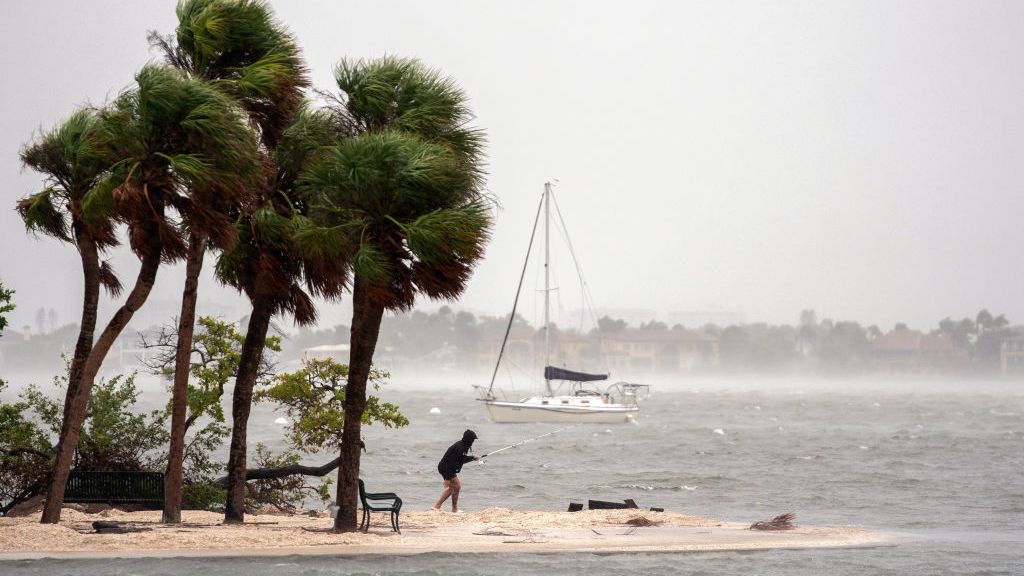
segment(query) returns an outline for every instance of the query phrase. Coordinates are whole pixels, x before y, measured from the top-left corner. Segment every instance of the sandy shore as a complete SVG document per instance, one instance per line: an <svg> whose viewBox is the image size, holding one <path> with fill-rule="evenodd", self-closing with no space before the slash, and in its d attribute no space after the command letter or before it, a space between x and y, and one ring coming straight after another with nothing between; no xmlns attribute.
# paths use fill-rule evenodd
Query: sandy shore
<svg viewBox="0 0 1024 576"><path fill-rule="evenodd" d="M517 511L501 508L492 508L481 511L456 514L430 511L401 513L401 535L390 532L386 515L376 515L369 533L332 534L330 518L301 515L247 515L246 525L222 525L220 513L185 511L182 525L161 525L159 511L127 512L108 510L93 515L66 508L59 525L39 525L38 514L21 518L0 518L0 560L51 557L231 556L306 554L342 555L349 554L412 554L428 552L554 552L565 551L598 552L680 552L864 546L882 544L884 536L852 528L803 527L783 532L748 531L745 524L733 524L668 512L658 513L639 510L564 512ZM144 531L122 534L95 534L91 525L94 520L117 521ZM627 523L640 515L658 526L636 527Z"/></svg>

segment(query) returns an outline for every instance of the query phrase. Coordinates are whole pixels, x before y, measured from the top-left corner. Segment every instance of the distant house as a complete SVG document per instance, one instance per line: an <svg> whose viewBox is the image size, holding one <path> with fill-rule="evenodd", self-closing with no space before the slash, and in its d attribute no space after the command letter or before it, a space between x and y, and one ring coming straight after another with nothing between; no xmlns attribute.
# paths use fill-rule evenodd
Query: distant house
<svg viewBox="0 0 1024 576"><path fill-rule="evenodd" d="M942 372L960 369L967 365L968 357L966 350L958 346L948 337L942 334L926 334L916 330L897 329L877 337L871 341L872 357L877 368L892 372Z"/></svg>
<svg viewBox="0 0 1024 576"><path fill-rule="evenodd" d="M542 333L528 326L518 325L513 325L509 333L504 352L503 361L515 366L525 367L543 364L543 349L544 345ZM500 353L504 333L494 332L483 337L477 349L477 362L479 367L485 369L493 369Z"/></svg>
<svg viewBox="0 0 1024 576"><path fill-rule="evenodd" d="M1024 373L1024 335L1018 335L1007 338L1001 343L1000 350L1000 365L1001 373L1005 375L1012 374L1020 374Z"/></svg>
<svg viewBox="0 0 1024 576"><path fill-rule="evenodd" d="M606 370L617 376L625 377L638 373L663 372L676 372L718 366L718 339L706 334L677 328L670 330L647 330L629 329L597 335L572 332L553 332L551 339L550 363L555 366L576 370L595 372ZM523 368L538 367L544 364L544 332L525 326L514 326L506 344L503 361ZM501 335L495 334L483 339L479 348L478 363L480 367L493 367L501 347Z"/></svg>
<svg viewBox="0 0 1024 576"><path fill-rule="evenodd" d="M625 330L601 335L601 355L606 361L610 369L621 373L644 372L676 372L718 366L718 339L703 333L677 328L670 330Z"/></svg>

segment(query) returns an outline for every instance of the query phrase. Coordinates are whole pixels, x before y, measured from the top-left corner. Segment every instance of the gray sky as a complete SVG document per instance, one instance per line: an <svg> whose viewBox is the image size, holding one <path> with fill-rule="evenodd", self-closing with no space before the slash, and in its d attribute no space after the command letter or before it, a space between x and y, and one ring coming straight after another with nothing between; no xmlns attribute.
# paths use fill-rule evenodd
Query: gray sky
<svg viewBox="0 0 1024 576"><path fill-rule="evenodd" d="M668 310L742 310L748 320L794 323L801 308L815 308L820 316L891 326L897 320L927 328L946 315L973 315L982 306L1024 322L1024 227L1020 226L1024 205L1024 2L475 2L272 2L303 45L317 86L330 89L332 67L341 57L414 56L454 77L464 87L490 142L490 190L502 200L493 242L461 302L454 306L494 314L508 312L537 200L545 180L557 178L559 199L596 303L602 307ZM55 307L63 321L75 320L80 308L80 271L72 247L26 236L12 204L38 187L38 176L20 170L16 150L41 127L49 127L83 101L102 103L130 84L135 70L154 57L144 40L147 29L169 32L175 26L173 1L5 2L0 23L0 66L6 77L0 108L0 279L18 291L13 327L32 323L38 306ZM174 310L182 272L161 271L149 319ZM244 309L244 300L208 279L201 288L206 311ZM113 262L127 284L136 272L133 257L119 253ZM348 301L321 309L324 326L341 322Z"/></svg>

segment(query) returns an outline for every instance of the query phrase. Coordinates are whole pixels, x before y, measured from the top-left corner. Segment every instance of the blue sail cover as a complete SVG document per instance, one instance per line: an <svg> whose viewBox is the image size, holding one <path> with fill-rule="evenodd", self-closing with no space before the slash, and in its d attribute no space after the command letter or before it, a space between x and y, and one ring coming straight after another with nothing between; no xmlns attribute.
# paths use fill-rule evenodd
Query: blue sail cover
<svg viewBox="0 0 1024 576"><path fill-rule="evenodd" d="M551 366L546 366L544 372L544 378L547 380L559 380L579 382L584 382L606 380L609 376L606 374L592 374L573 371Z"/></svg>

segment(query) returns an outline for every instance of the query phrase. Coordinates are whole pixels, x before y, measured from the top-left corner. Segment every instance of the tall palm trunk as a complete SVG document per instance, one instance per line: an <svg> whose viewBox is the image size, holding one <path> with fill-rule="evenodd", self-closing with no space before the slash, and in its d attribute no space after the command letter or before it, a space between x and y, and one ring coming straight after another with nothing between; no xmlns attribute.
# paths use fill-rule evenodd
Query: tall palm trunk
<svg viewBox="0 0 1024 576"><path fill-rule="evenodd" d="M98 313L98 305L100 286L100 269L98 249L93 240L84 234L76 234L76 243L78 247L82 263L84 280L83 309L79 332L70 369L66 399L64 407L64 422L67 423L67 413L71 404L67 400L73 396L73 392L79 384L86 360L92 348Z"/></svg>
<svg viewBox="0 0 1024 576"><path fill-rule="evenodd" d="M135 283L125 302L112 317L91 349L83 364L77 385L73 379L69 381L69 400L65 404L64 419L56 451L56 457L51 472L48 491L41 520L42 523L58 523L66 485L81 430L85 417L89 398L95 377L112 345L136 312L145 302L154 284L161 259L159 250L155 250L142 258L140 269ZM84 321L87 308L82 311Z"/></svg>
<svg viewBox="0 0 1024 576"><path fill-rule="evenodd" d="M100 269L97 245L88 236L80 231L81 225L76 225L76 243L82 263L84 282L83 304L81 322L70 370L64 405L64 414L59 439L66 439L72 419L68 417L75 396L81 382L81 378L85 363L92 349L95 327L97 321L100 284ZM50 506L49 498L43 512L42 523L56 523L59 519L61 499L56 501L56 506ZM56 449L59 454L63 444L59 441Z"/></svg>
<svg viewBox="0 0 1024 576"><path fill-rule="evenodd" d="M270 321L273 312L272 300L265 296L258 296L253 299L253 307L240 357L233 396L232 414L233 418L231 442L229 452L227 498L224 523L244 523L246 487L246 442L247 424L251 407L254 387L258 374Z"/></svg>
<svg viewBox="0 0 1024 576"><path fill-rule="evenodd" d="M203 264L207 241L206 236L192 232L189 238L189 250L186 263L186 275L178 324L172 397L171 433L167 468L165 482L165 499L162 517L162 523L181 523L181 515L184 449L188 404L188 385L190 373L199 277Z"/></svg>
<svg viewBox="0 0 1024 576"><path fill-rule="evenodd" d="M361 431L362 417L366 407L366 387L383 315L384 307L372 299L364 282L358 276L354 279L353 292L353 316L350 341L349 373L345 391L344 410L344 424L336 501L339 507L334 526L334 530L345 532L356 530Z"/></svg>

